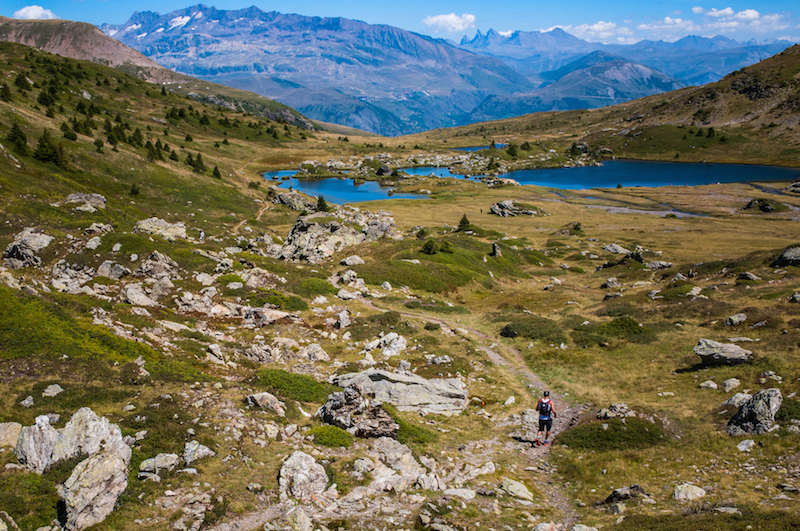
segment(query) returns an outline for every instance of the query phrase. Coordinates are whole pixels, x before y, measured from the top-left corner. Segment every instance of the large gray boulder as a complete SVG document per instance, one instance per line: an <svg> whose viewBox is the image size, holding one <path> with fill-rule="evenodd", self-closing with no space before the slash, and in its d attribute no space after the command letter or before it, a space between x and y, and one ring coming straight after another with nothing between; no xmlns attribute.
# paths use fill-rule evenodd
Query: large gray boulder
<svg viewBox="0 0 800 531"><path fill-rule="evenodd" d="M152 217L147 219L138 221L133 230L134 233L139 233L150 234L160 236L169 241L173 241L177 239L187 240L186 228L183 222L174 223L170 223L165 220L156 217Z"/></svg>
<svg viewBox="0 0 800 531"><path fill-rule="evenodd" d="M750 362L752 358L752 352L737 345L732 343L722 343L707 339L700 339L698 343L693 349L694 353L700 356L702 364L707 365L730 365Z"/></svg>
<svg viewBox="0 0 800 531"><path fill-rule="evenodd" d="M175 261L165 254L157 250L151 253L140 265L133 273L133 276L141 278L167 279L171 277L179 267Z"/></svg>
<svg viewBox="0 0 800 531"><path fill-rule="evenodd" d="M673 494L673 499L681 501L693 501L701 498L706 495L706 490L689 483L683 483L675 487Z"/></svg>
<svg viewBox="0 0 800 531"><path fill-rule="evenodd" d="M752 398L742 405L737 413L728 423L728 431L730 435L760 434L768 432L774 426L775 416L782 404L782 395L780 390L775 387L758 391Z"/></svg>
<svg viewBox="0 0 800 531"><path fill-rule="evenodd" d="M316 415L325 422L343 429L359 437L368 438L397 437L399 426L388 413L381 406L381 402L376 400L372 396L363 394L361 388L357 385L352 385L339 392L331 393L323 406L317 411Z"/></svg>
<svg viewBox="0 0 800 531"><path fill-rule="evenodd" d="M395 332L391 332L364 345L364 351L368 353L374 351L372 350L380 349L383 355L387 357L397 356L407 348L407 339Z"/></svg>
<svg viewBox="0 0 800 531"><path fill-rule="evenodd" d="M314 211L316 208L316 202L313 201L308 197L294 190L284 191L276 195L273 201L276 204L283 204L296 211Z"/></svg>
<svg viewBox="0 0 800 531"><path fill-rule="evenodd" d="M65 204L75 203L88 204L97 209L105 209L107 200L104 196L96 193L72 193L67 196L64 201Z"/></svg>
<svg viewBox="0 0 800 531"><path fill-rule="evenodd" d="M127 487L127 465L117 452L103 452L94 455L78 464L60 490L60 494L65 503L66 511L66 522L64 528L68 531L80 531L104 521L107 516L113 511L119 497Z"/></svg>
<svg viewBox="0 0 800 531"><path fill-rule="evenodd" d="M34 425L22 428L15 448L15 454L20 464L41 475L51 462L50 458L59 436L57 431L49 424L49 419L45 414L36 418Z"/></svg>
<svg viewBox="0 0 800 531"><path fill-rule="evenodd" d="M440 414L449 416L458 414L467 407L468 395L465 384L457 379L426 379L411 373L398 373L375 369L370 369L357 373L349 373L332 377L331 382L344 388L357 384L364 393L374 395L377 400L393 405L400 411L419 412L425 414Z"/></svg>
<svg viewBox="0 0 800 531"><path fill-rule="evenodd" d="M800 245L794 245L786 248L781 255L774 260L772 265L775 267L796 266L800 265Z"/></svg>
<svg viewBox="0 0 800 531"><path fill-rule="evenodd" d="M530 216L536 216L542 214L539 210L527 209L520 207L516 201L512 200L504 200L493 204L490 208L489 213L492 214L503 217L509 217L525 215Z"/></svg>
<svg viewBox="0 0 800 531"><path fill-rule="evenodd" d="M304 503L312 502L316 496L322 495L327 486L328 478L323 466L317 463L313 457L301 451L295 451L284 463L280 470L279 483L282 496L293 497Z"/></svg>
<svg viewBox="0 0 800 531"><path fill-rule="evenodd" d="M93 455L102 451L116 453L127 465L131 458L131 449L124 441L119 427L104 417L100 417L89 408L85 407L78 410L61 431L52 452L51 463L69 459L81 455Z"/></svg>
<svg viewBox="0 0 800 531"><path fill-rule="evenodd" d="M54 238L43 233L37 232L35 228L26 228L16 235L13 240L6 248L3 254L5 261L5 266L12 269L18 269L26 267L41 265L41 258L36 255L37 252L45 248L51 243Z"/></svg>

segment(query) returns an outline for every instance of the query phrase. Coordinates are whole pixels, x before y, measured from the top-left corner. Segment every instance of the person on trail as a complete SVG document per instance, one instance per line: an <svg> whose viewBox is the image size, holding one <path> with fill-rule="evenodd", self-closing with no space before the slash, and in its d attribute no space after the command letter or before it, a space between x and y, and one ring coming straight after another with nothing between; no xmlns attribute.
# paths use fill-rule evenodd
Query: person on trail
<svg viewBox="0 0 800 531"><path fill-rule="evenodd" d="M550 395L549 391L544 391L543 397L539 399L535 409L539 412L539 427L536 440L537 445L549 445L549 438L552 426L552 419L557 417L557 414L554 408L554 405L549 396ZM545 432L545 438L543 444L541 441L542 432Z"/></svg>
<svg viewBox="0 0 800 531"><path fill-rule="evenodd" d="M202 244L204 241L205 235L204 230L201 229L200 232L199 239Z"/></svg>

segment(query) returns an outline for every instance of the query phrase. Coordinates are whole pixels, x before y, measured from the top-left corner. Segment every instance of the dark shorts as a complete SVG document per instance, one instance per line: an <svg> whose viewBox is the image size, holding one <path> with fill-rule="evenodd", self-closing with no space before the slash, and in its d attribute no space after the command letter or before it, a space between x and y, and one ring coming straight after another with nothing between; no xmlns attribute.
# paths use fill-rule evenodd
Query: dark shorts
<svg viewBox="0 0 800 531"><path fill-rule="evenodd" d="M540 418L539 423L539 431L551 431L552 425L552 419L548 420L541 420Z"/></svg>

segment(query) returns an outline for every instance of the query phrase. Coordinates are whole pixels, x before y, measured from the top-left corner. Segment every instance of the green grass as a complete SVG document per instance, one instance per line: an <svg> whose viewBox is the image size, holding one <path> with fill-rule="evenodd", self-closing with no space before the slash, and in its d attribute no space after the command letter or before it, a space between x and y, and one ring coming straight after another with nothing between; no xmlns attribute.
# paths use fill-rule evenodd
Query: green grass
<svg viewBox="0 0 800 531"><path fill-rule="evenodd" d="M394 406L384 403L382 406L392 417L399 426L398 435L398 441L405 444L424 446L438 440L438 434L426 428L410 422L404 419L398 412Z"/></svg>
<svg viewBox="0 0 800 531"><path fill-rule="evenodd" d="M512 322L503 327L500 333L501 336L511 338L521 337L527 339L553 344L559 344L567 340L566 336L557 322L546 318L533 316L526 317Z"/></svg>
<svg viewBox="0 0 800 531"><path fill-rule="evenodd" d="M666 443L667 439L663 429L657 424L653 424L635 417L626 418L624 425L621 419L615 418L604 421L593 420L579 425L557 436L555 442L576 450L608 451L613 450L642 449ZM602 428L605 423L607 429Z"/></svg>
<svg viewBox="0 0 800 531"><path fill-rule="evenodd" d="M255 307L262 307L268 305L272 305L280 309L291 312L294 311L303 311L309 308L308 304L302 299L294 295L288 295L275 290L260 289L257 293L253 294L250 298L250 304Z"/></svg>
<svg viewBox="0 0 800 531"><path fill-rule="evenodd" d="M291 373L280 369L269 369L265 368L257 371L255 381L266 390L284 399L295 400L302 402L319 403L324 403L330 393L340 391L339 387L323 382L318 382L310 376Z"/></svg>
<svg viewBox="0 0 800 531"><path fill-rule="evenodd" d="M314 442L323 446L334 448L344 447L349 448L353 443L354 438L350 433L338 427L329 425L323 425L312 428L308 433L314 436Z"/></svg>
<svg viewBox="0 0 800 531"><path fill-rule="evenodd" d="M700 513L679 515L675 514L651 516L634 514L628 515L621 524L614 526L615 531L695 531L699 530L708 531L743 531L751 529L756 529L760 531L790 531L800 528L800 516L789 512L756 510L741 508L742 515L731 515L721 514L708 510Z"/></svg>

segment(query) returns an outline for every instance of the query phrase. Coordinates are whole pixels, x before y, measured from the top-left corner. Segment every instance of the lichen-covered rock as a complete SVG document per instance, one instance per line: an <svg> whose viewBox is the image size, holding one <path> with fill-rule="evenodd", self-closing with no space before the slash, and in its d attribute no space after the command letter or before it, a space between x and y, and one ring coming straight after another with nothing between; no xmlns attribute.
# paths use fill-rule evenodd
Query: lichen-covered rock
<svg viewBox="0 0 800 531"><path fill-rule="evenodd" d="M285 417L286 413L285 409L286 407L285 403L280 401L277 397L267 392L260 392L262 393L257 393L247 396L245 400L248 405L252 407L256 407L262 409L267 409L272 411L281 417Z"/></svg>
<svg viewBox="0 0 800 531"><path fill-rule="evenodd" d="M705 365L730 365L750 362L752 358L752 352L737 345L732 343L722 343L707 339L700 339L698 343L693 350L701 359L701 362Z"/></svg>
<svg viewBox="0 0 800 531"><path fill-rule="evenodd" d="M188 465L195 461L206 457L210 457L216 455L214 451L194 440L186 443L183 454L183 458L186 464Z"/></svg>
<svg viewBox="0 0 800 531"><path fill-rule="evenodd" d="M395 332L391 332L364 345L364 352L371 352L377 349L381 349L383 355L389 357L398 355L406 349L407 341L403 336L398 334Z"/></svg>
<svg viewBox="0 0 800 531"><path fill-rule="evenodd" d="M800 246L795 245L786 248L781 255L776 258L773 262L773 267L800 266Z"/></svg>
<svg viewBox="0 0 800 531"><path fill-rule="evenodd" d="M370 369L357 373L350 373L334 376L331 382L344 388L358 383L363 393L373 394L377 400L394 405L400 411L420 412L424 414L432 414L453 415L458 414L466 408L468 399L466 385L458 379L426 379L411 373L398 373L375 369Z"/></svg>
<svg viewBox="0 0 800 531"><path fill-rule="evenodd" d="M323 466L317 463L313 457L301 451L295 451L283 464L280 471L279 484L282 495L295 498L305 503L312 502L315 496L321 495L327 487L328 478Z"/></svg>
<svg viewBox="0 0 800 531"><path fill-rule="evenodd" d="M61 431L52 452L51 463L69 459L81 455L93 455L101 451L117 453L127 466L131 458L131 449L124 441L119 427L109 422L109 420L96 414L87 406L78 410Z"/></svg>
<svg viewBox="0 0 800 531"><path fill-rule="evenodd" d="M138 221L135 226L133 232L136 233L142 233L156 235L163 237L166 241L173 241L177 239L187 239L186 228L183 222L174 223L170 223L165 220L156 217L152 217L147 219Z"/></svg>
<svg viewBox="0 0 800 531"><path fill-rule="evenodd" d="M533 501L533 495L529 489L522 482L508 478L504 478L501 482L498 489L513 497L529 501Z"/></svg>
<svg viewBox="0 0 800 531"><path fill-rule="evenodd" d="M124 301L134 306L153 307L160 305L145 293L143 283L131 283L124 286L122 290L122 294Z"/></svg>
<svg viewBox="0 0 800 531"><path fill-rule="evenodd" d="M171 277L178 268L178 264L168 256L156 250L151 253L140 265L132 275L139 278L150 278L161 279Z"/></svg>
<svg viewBox="0 0 800 531"><path fill-rule="evenodd" d="M684 483L679 485L674 489L673 498L680 501L693 501L701 498L706 495L706 491L700 487L698 487L689 483Z"/></svg>
<svg viewBox="0 0 800 531"><path fill-rule="evenodd" d="M54 238L40 232L36 232L36 228L26 228L16 235L13 240L6 248L3 254L5 261L5 266L14 269L41 265L41 258L35 254L48 246Z"/></svg>
<svg viewBox="0 0 800 531"><path fill-rule="evenodd" d="M782 404L782 395L780 390L775 387L758 391L752 398L742 405L737 413L728 423L728 432L732 435L759 434L768 432L774 424L775 416Z"/></svg>
<svg viewBox="0 0 800 531"><path fill-rule="evenodd" d="M72 193L67 196L64 201L65 204L75 203L88 204L97 209L105 209L107 201L104 196L96 193Z"/></svg>
<svg viewBox="0 0 800 531"><path fill-rule="evenodd" d="M369 396L365 396L358 385L352 385L339 392L331 393L328 397L327 402L316 412L317 416L325 422L343 429L359 437L368 438L390 437L396 439L399 427L388 412L381 407L381 403Z"/></svg>
<svg viewBox="0 0 800 531"><path fill-rule="evenodd" d="M119 497L127 487L127 465L117 452L103 452L94 455L78 464L60 490L60 495L64 499L66 511L66 519L65 530L70 531L80 531L104 521L107 516L113 511Z"/></svg>
<svg viewBox="0 0 800 531"><path fill-rule="evenodd" d="M22 428L15 449L15 454L20 464L39 474L43 473L46 468L50 463L50 458L59 436L57 431L50 425L49 418L45 415L36 417L35 425Z"/></svg>
<svg viewBox="0 0 800 531"><path fill-rule="evenodd" d="M308 197L294 190L282 191L276 195L273 201L276 204L283 204L296 211L312 211L316 209L316 203L314 202Z"/></svg>
<svg viewBox="0 0 800 531"><path fill-rule="evenodd" d="M489 213L492 214L503 217L509 217L525 215L528 216L535 216L542 215L542 211L535 209L528 209L520 207L516 201L512 200L504 200L493 204L490 208Z"/></svg>
<svg viewBox="0 0 800 531"><path fill-rule="evenodd" d="M155 457L149 458L141 462L139 466L139 471L138 475L139 479L152 479L156 477L161 470L173 471L178 466L180 458L177 454L167 453L158 453Z"/></svg>

